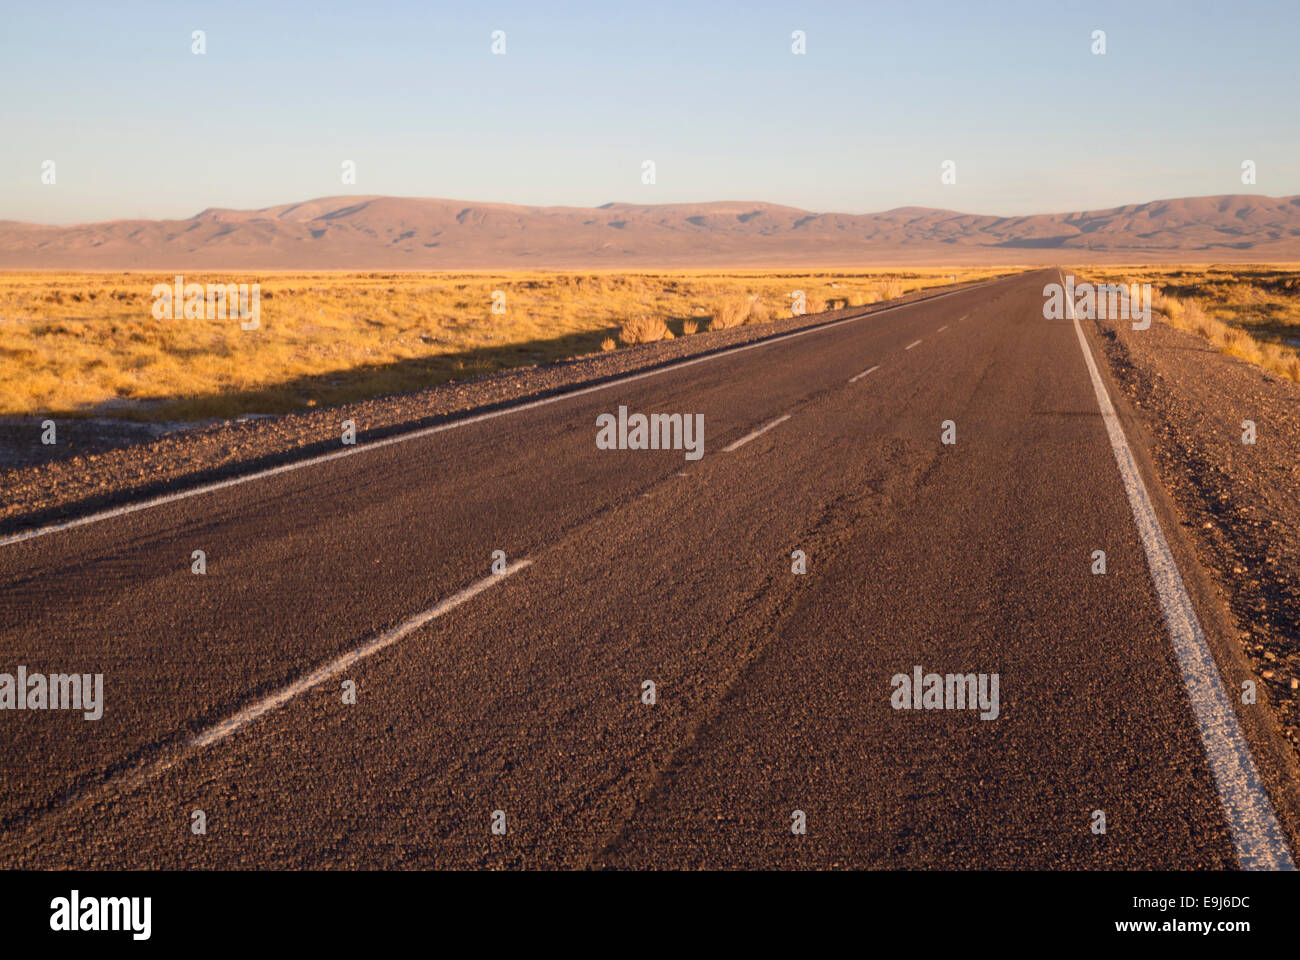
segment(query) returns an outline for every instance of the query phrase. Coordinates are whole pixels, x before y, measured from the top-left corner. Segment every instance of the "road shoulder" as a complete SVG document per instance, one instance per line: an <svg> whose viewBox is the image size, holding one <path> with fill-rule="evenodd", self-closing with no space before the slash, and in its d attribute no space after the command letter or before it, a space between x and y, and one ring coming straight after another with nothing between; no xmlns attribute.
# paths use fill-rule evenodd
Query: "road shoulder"
<svg viewBox="0 0 1300 960"><path fill-rule="evenodd" d="M1290 837L1300 833L1300 688L1300 558L1300 439L1300 386L1221 353L1191 334L1173 328L1157 317L1148 330L1134 330L1126 320L1082 320L1117 410L1258 765ZM1242 443L1243 419L1256 422L1258 437L1254 445ZM1252 680L1258 695L1258 705L1242 704L1243 684Z"/></svg>

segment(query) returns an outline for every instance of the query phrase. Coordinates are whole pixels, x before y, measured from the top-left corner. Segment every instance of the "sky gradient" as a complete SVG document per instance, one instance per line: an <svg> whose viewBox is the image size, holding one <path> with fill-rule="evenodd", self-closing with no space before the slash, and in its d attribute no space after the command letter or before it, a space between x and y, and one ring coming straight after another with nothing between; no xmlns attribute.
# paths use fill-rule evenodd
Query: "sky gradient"
<svg viewBox="0 0 1300 960"><path fill-rule="evenodd" d="M1300 3L954 3L297 3L22 3L0 0L0 218L56 224L123 218L189 217L207 207L253 208L349 192L588 207L611 201L654 203L739 199L782 203L817 211L867 212L914 204L1001 215L1092 209L1168 197L1229 193L1300 194ZM807 34L807 54L791 54L792 30ZM1241 162L1257 163L1256 185L1241 184ZM956 161L957 183L940 183L942 161ZM339 182L344 160L356 161L356 185ZM1107 54L1091 53L1094 29L1106 30ZM506 55L490 52L493 30L506 31ZM206 55L190 52L194 29L206 31ZM53 159L58 182L41 184L42 162ZM656 162L656 184L641 183L642 161Z"/></svg>

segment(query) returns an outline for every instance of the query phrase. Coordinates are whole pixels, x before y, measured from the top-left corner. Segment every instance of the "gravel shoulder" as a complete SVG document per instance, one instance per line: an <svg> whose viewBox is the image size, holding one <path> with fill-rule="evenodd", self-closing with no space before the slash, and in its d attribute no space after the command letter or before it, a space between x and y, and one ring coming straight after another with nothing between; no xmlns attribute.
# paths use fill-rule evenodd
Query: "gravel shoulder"
<svg viewBox="0 0 1300 960"><path fill-rule="evenodd" d="M1136 332L1127 321L1093 320L1112 378L1143 425L1152 462L1200 563L1212 578L1264 699L1269 700L1294 757L1300 760L1300 534L1300 385L1220 352L1192 334L1174 328L1154 313L1150 329ZM1243 443L1244 420L1255 423L1256 442Z"/></svg>

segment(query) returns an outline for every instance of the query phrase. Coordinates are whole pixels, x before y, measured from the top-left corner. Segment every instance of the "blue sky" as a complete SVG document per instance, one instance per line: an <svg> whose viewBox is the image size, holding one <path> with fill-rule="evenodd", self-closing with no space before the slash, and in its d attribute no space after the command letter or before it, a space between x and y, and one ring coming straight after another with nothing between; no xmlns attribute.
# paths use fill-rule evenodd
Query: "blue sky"
<svg viewBox="0 0 1300 960"><path fill-rule="evenodd" d="M765 200L821 211L865 212L912 204L996 214L1065 211L1177 196L1251 192L1275 196L1300 193L1300 2L1099 2L711 2L473 3L401 2L35 3L0 0L0 219L61 223L128 217L188 217L208 206L251 208L340 193L383 194L538 204ZM1257 185L1241 185L1241 162L1257 163ZM506 55L491 54L491 31L506 31ZM806 31L807 54L791 54L791 32ZM1094 29L1106 30L1107 54L1090 52ZM356 186L339 182L344 160L356 162ZM940 183L940 164L956 162L957 184ZM205 30L207 54L191 53L191 32ZM656 162L656 184L641 184L642 160ZM41 184L42 162L56 162L56 184Z"/></svg>

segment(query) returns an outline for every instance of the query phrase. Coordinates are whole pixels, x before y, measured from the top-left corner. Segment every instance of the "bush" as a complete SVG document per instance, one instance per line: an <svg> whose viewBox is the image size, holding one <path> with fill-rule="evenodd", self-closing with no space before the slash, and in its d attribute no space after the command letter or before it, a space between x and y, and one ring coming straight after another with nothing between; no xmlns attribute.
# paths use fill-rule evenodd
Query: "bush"
<svg viewBox="0 0 1300 960"><path fill-rule="evenodd" d="M1160 293L1154 299L1154 307L1172 321L1180 320L1185 311L1184 305L1177 299Z"/></svg>
<svg viewBox="0 0 1300 960"><path fill-rule="evenodd" d="M730 297L718 301L713 305L710 329L717 330L726 329L742 325L749 317L750 305L747 299L739 297Z"/></svg>
<svg viewBox="0 0 1300 960"><path fill-rule="evenodd" d="M654 342L664 339L670 339L671 335L662 317L643 315L623 321L620 331L620 338L626 345Z"/></svg>

